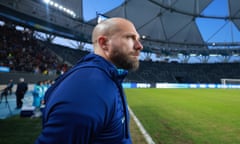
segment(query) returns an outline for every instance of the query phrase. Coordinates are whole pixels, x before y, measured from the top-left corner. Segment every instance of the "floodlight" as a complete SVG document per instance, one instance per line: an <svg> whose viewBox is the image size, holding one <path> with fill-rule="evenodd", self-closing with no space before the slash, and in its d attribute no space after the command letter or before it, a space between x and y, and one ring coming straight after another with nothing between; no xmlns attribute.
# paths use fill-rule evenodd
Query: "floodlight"
<svg viewBox="0 0 240 144"><path fill-rule="evenodd" d="M43 0L44 3L48 4L50 0Z"/></svg>

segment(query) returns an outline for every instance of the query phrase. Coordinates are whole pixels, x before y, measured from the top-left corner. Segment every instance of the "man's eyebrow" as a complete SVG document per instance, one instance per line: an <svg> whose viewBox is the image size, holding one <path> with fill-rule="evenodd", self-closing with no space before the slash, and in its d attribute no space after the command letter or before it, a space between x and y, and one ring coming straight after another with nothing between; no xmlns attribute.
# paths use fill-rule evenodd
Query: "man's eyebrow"
<svg viewBox="0 0 240 144"><path fill-rule="evenodd" d="M130 32L126 33L127 36L131 36L134 37L139 40L140 39L140 35L136 33Z"/></svg>

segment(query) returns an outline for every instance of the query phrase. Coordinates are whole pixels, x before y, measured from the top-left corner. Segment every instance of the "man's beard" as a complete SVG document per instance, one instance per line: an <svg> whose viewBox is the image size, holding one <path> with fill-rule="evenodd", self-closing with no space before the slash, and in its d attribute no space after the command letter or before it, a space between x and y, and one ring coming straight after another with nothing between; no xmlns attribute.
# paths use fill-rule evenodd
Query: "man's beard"
<svg viewBox="0 0 240 144"><path fill-rule="evenodd" d="M138 69L139 65L139 60L134 58L135 57L131 57L135 54L132 53L130 53L128 54L123 52L116 49L114 51L113 49L111 56L110 54L110 58L114 65L118 67L119 68L121 68L127 70L136 71Z"/></svg>

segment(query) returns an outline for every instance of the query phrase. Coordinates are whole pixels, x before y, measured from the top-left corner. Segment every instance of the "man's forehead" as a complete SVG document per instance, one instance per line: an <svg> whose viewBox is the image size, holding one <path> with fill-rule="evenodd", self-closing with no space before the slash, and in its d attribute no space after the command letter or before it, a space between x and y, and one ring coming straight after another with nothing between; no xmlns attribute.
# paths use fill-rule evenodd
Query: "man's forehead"
<svg viewBox="0 0 240 144"><path fill-rule="evenodd" d="M124 21L119 23L114 23L117 25L113 25L112 30L110 28L107 30L110 30L113 35L119 35L117 34L125 35L129 35L137 37L139 37L139 35L135 28L133 24L128 21Z"/></svg>

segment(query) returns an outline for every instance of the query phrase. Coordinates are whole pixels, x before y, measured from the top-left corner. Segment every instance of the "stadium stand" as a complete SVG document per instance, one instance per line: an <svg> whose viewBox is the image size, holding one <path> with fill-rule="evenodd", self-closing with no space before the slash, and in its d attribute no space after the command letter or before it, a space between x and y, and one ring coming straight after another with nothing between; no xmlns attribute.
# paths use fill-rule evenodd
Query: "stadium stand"
<svg viewBox="0 0 240 144"><path fill-rule="evenodd" d="M0 26L0 66L6 66L10 67L11 71L10 73L1 73L1 83L7 83L8 80L14 78L18 79L20 75L23 76L25 72L27 76L26 80L35 83L37 79L51 79L55 78L60 74L66 71L80 59L80 58L89 53L89 52L77 49L73 49L66 47L50 43L46 41L41 41L35 38L31 30L19 31L15 29L15 24L9 23L3 26ZM221 83L220 78L240 78L239 74L240 72L240 63L195 63L193 64L181 63L159 62L145 61L140 61L140 68L135 72L130 72L125 81L128 82L141 82L154 83L158 82L171 83ZM49 76L46 78L41 75Z"/></svg>
<svg viewBox="0 0 240 144"><path fill-rule="evenodd" d="M11 71L26 72L45 73L49 73L47 74L53 73L53 71L60 69L61 63L56 57L56 55L53 55L48 49L45 45L43 45L36 40L30 30L24 31L19 31L15 29L14 25L9 24L1 27L0 28L1 43L0 48L1 51L0 56L1 66L6 66L10 67Z"/></svg>
<svg viewBox="0 0 240 144"><path fill-rule="evenodd" d="M172 63L167 63L151 62L141 61L139 70L135 73L131 72L130 73L127 78L128 81L155 83L157 82L176 83L221 83L220 80L221 78L226 77L239 79L240 77L238 74L240 71L240 64L238 63L212 63L206 64L196 63L192 64Z"/></svg>
<svg viewBox="0 0 240 144"><path fill-rule="evenodd" d="M51 50L57 55L63 59L64 62L66 60L71 65L75 64L77 61L85 55L89 53L90 52L80 50L78 49L72 49L68 47L61 46L54 44L47 43L49 44L47 44L49 49Z"/></svg>

